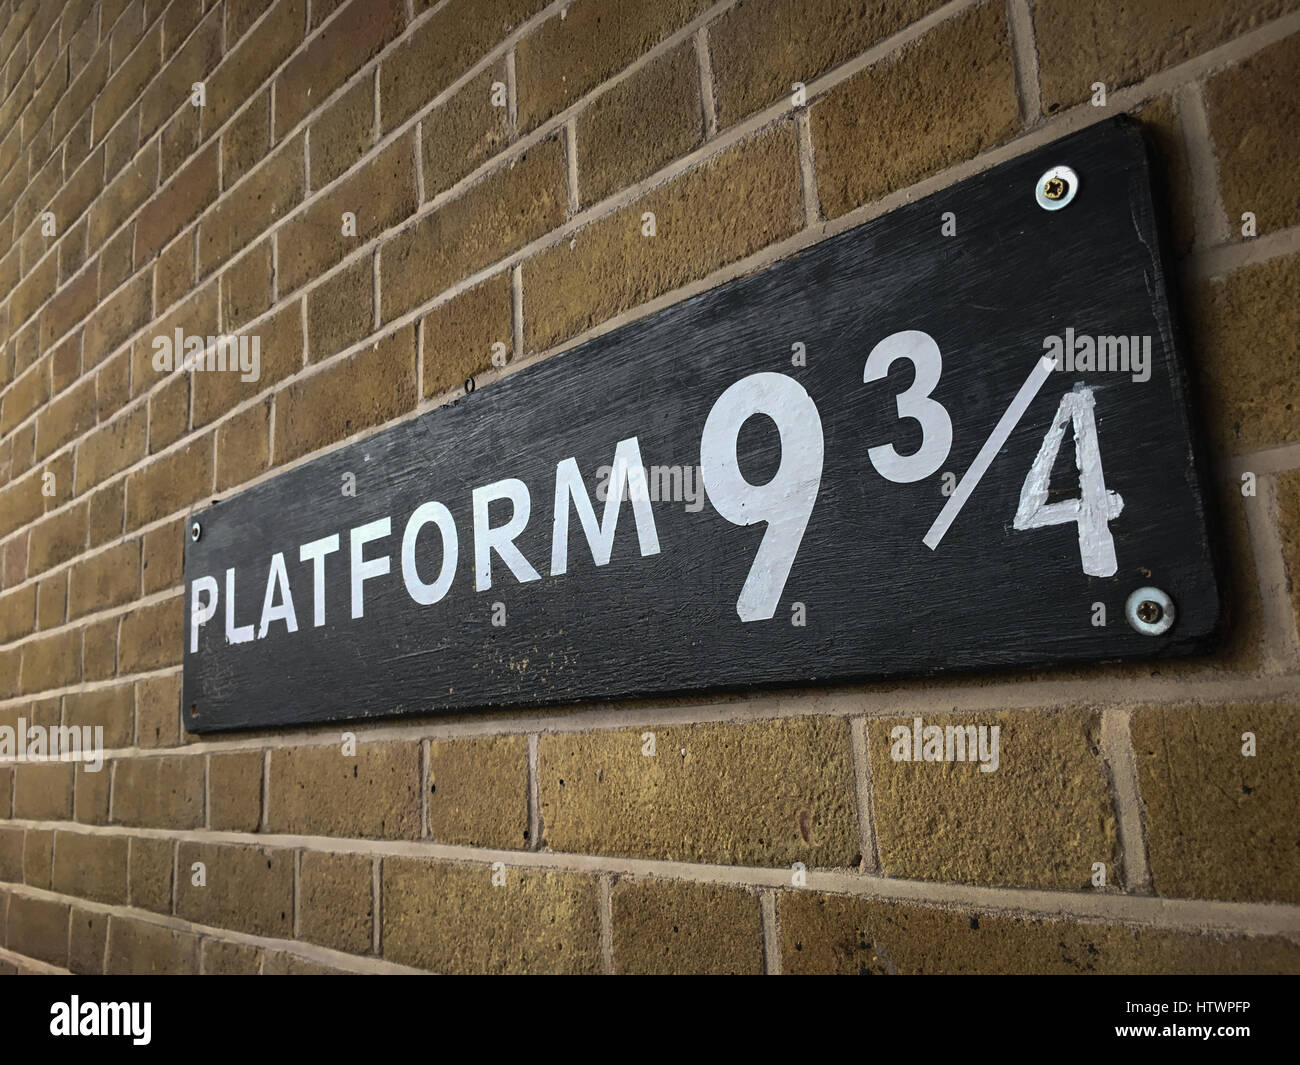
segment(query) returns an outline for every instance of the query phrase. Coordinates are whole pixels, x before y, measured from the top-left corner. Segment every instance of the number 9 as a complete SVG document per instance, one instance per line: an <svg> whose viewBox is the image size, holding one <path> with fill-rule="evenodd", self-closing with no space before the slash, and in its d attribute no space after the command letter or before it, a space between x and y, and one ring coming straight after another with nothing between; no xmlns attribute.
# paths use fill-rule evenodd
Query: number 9
<svg viewBox="0 0 1300 1065"><path fill-rule="evenodd" d="M730 386L715 402L705 422L701 440L701 471L706 492L715 510L730 523L744 526L764 521L769 523L735 607L742 622L770 619L775 612L818 494L824 458L824 440L820 417L814 402L799 382L783 374L764 372L751 375ZM776 474L764 486L751 485L740 472L737 452L738 436L743 423L756 414L766 414L776 423L781 439L781 462Z"/></svg>

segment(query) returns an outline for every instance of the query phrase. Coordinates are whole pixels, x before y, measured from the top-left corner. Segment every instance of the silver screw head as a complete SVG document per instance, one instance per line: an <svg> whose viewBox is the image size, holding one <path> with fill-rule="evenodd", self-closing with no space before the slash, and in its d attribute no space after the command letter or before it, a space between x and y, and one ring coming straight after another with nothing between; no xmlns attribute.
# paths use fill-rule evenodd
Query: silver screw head
<svg viewBox="0 0 1300 1065"><path fill-rule="evenodd" d="M1048 170L1039 178L1035 188L1035 200L1043 210L1054 211L1062 209L1074 199L1079 187L1079 179L1077 173L1069 166L1055 166Z"/></svg>
<svg viewBox="0 0 1300 1065"><path fill-rule="evenodd" d="M1159 636L1170 630L1175 622L1177 614L1176 607L1169 595L1162 590L1151 586L1145 586L1132 592L1126 601L1125 615L1132 628L1139 633L1150 636Z"/></svg>
<svg viewBox="0 0 1300 1065"><path fill-rule="evenodd" d="M202 530L199 522L195 521L190 525L190 534L192 542L196 542L200 539Z"/></svg>

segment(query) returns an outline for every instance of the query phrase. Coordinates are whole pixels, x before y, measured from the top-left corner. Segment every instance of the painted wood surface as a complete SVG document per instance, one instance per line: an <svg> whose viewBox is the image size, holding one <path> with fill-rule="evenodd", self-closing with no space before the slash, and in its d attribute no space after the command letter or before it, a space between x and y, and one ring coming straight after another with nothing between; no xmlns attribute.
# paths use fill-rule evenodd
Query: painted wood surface
<svg viewBox="0 0 1300 1065"><path fill-rule="evenodd" d="M1221 613L1186 387L1141 129L1124 119L1102 123L813 246L778 263L507 376L453 403L329 454L195 514L203 535L186 550L187 602L196 579L210 576L220 595L194 645L187 611L184 692L186 725L195 732L681 693L1202 652L1212 643ZM574 458L601 521L596 471L613 465L616 444L635 437L644 467L699 467L705 423L727 389L757 374L782 375L799 386L774 391L782 427L762 413L744 420L735 440L740 474L752 485L790 482L789 507L747 499L652 502L657 553L644 553L631 500L621 502L609 563L597 566L577 513L569 503L566 573L552 574L556 465ZM1089 575L1076 522L1016 529L1026 479L1068 392L1090 393L1102 478L1123 508L1104 523L1113 541L1114 573ZM1117 371L1055 371L1046 377L935 548L922 541L949 500L942 488L962 479L1044 354L1044 339L1074 334L1151 338L1150 380ZM923 445L920 423L898 416L897 400L917 374L906 357L865 382L867 355L885 339L908 330L928 334L942 356L942 371L929 396L947 411L952 441L933 473L911 482L883 477L868 452L892 443L903 460ZM539 577L523 583L493 554L490 589L476 590L472 491L505 478L521 479L530 494L530 518L514 544ZM737 607L769 524L735 524L757 509L780 526L798 525L797 498L809 475L816 419L823 454L810 514L769 619L742 620ZM404 584L400 545L410 515L431 500L446 506L460 546L449 589L436 603L417 603ZM234 624L259 630L272 556L281 552L298 631L271 619L265 636L231 644L226 635L226 569L234 569ZM1124 620L1125 599L1144 584L1163 588L1178 606L1177 624L1163 636L1140 635ZM365 559L389 558L389 572L363 581L364 616L351 617L350 531L387 516L392 533L364 544ZM1080 497L1074 434L1067 425L1046 486L1048 503ZM1078 194L1066 208L1048 213L1034 202L1038 176L1059 163L1079 173ZM313 562L300 560L300 545L334 534L341 547L323 560L325 624L314 625ZM428 524L414 543L419 579L431 585L443 563L437 526ZM486 508L493 526L510 518L508 502ZM355 497L340 491L346 474L356 475ZM943 234L944 213L955 215L956 235ZM722 458L704 455L722 485ZM1107 625L1095 626L1095 603L1106 606ZM806 366L792 364L794 345L804 345Z"/></svg>

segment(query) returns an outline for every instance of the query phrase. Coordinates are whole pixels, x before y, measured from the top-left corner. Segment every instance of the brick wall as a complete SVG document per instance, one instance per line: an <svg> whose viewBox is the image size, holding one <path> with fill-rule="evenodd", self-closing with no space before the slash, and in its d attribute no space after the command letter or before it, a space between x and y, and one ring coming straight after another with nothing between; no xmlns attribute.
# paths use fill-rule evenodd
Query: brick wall
<svg viewBox="0 0 1300 1065"><path fill-rule="evenodd" d="M0 971L366 972L421 971L1300 971L1300 638L1300 186L1292 179L1300 140L1300 4L1287 0L899 0L868 4L838 0L217 0L3 0L0 24L0 721L102 725L108 765L0 763ZM337 727L193 737L180 723L183 528L188 511L379 426L413 417L590 336L762 265L1119 111L1140 116L1156 138L1226 542L1231 634L1209 659L360 725L355 756L343 755ZM992 776L890 760L889 728L915 716L1002 726L1002 769ZM154 372L151 339L181 327L187 334L256 333L263 339L261 380ZM642 212L656 212L658 237L641 237ZM1256 733L1257 756L1241 757L1242 732ZM489 362L494 342L511 352L504 370ZM807 85L807 106L791 107L792 82ZM642 757L642 733L656 733L658 756Z"/></svg>

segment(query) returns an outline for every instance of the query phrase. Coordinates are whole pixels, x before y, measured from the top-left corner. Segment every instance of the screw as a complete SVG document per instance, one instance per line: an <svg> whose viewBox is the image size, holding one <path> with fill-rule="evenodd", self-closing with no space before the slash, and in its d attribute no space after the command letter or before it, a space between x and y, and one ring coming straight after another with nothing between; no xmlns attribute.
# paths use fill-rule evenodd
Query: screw
<svg viewBox="0 0 1300 1065"><path fill-rule="evenodd" d="M1160 605L1154 601L1150 600L1144 600L1137 606L1137 616L1145 623L1154 625L1160 621L1163 616L1163 611Z"/></svg>
<svg viewBox="0 0 1300 1065"><path fill-rule="evenodd" d="M1079 185L1078 175L1068 166L1055 166L1041 175L1035 188L1035 199L1039 206L1048 211L1058 210L1066 206L1075 198Z"/></svg>
<svg viewBox="0 0 1300 1065"><path fill-rule="evenodd" d="M1133 591L1128 598L1125 605L1126 618L1134 630L1144 635L1155 636L1162 635L1171 629L1176 619L1177 612L1173 600L1162 590L1149 585Z"/></svg>
<svg viewBox="0 0 1300 1065"><path fill-rule="evenodd" d="M199 522L196 521L191 524L190 533L192 542L196 542L200 539L202 530Z"/></svg>

